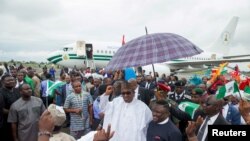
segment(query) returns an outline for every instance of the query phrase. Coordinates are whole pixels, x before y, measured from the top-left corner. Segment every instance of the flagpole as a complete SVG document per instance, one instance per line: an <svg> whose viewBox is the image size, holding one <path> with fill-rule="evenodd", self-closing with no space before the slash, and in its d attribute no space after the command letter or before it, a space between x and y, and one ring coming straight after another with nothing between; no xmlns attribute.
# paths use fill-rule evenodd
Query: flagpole
<svg viewBox="0 0 250 141"><path fill-rule="evenodd" d="M154 64L152 63L153 74L155 82L155 85L157 85L156 77L155 72ZM148 35L148 31L146 25L145 28L146 35ZM158 88L157 86L157 90L158 92Z"/></svg>
<svg viewBox="0 0 250 141"><path fill-rule="evenodd" d="M241 95L240 90L238 91L240 98L240 100L243 100Z"/></svg>
<svg viewBox="0 0 250 141"><path fill-rule="evenodd" d="M236 80L234 80L234 83L236 83L238 88L238 92L240 97L240 100L242 100L242 98L238 84Z"/></svg>
<svg viewBox="0 0 250 141"><path fill-rule="evenodd" d="M46 96L46 108L48 108L48 96Z"/></svg>
<svg viewBox="0 0 250 141"><path fill-rule="evenodd" d="M148 35L147 27L145 26L146 35Z"/></svg>

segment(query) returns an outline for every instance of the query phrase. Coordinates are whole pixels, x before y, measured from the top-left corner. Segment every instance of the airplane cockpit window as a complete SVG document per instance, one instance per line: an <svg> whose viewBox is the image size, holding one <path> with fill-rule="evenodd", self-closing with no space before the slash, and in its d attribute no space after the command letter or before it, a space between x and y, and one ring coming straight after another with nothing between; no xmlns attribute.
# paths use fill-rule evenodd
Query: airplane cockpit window
<svg viewBox="0 0 250 141"><path fill-rule="evenodd" d="M66 47L62 49L64 50L62 51L68 51L73 50L73 48L67 47Z"/></svg>
<svg viewBox="0 0 250 141"><path fill-rule="evenodd" d="M68 51L68 48L63 48L63 51Z"/></svg>

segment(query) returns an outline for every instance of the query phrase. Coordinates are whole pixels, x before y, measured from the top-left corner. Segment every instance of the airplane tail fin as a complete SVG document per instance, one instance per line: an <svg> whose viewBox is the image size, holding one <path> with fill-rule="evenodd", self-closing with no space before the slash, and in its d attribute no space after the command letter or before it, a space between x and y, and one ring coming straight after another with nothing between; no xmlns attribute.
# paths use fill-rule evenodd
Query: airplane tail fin
<svg viewBox="0 0 250 141"><path fill-rule="evenodd" d="M215 52L226 55L228 54L230 50L229 47L233 39L235 32L239 17L234 16L225 28L217 40L212 46L210 49L212 52Z"/></svg>

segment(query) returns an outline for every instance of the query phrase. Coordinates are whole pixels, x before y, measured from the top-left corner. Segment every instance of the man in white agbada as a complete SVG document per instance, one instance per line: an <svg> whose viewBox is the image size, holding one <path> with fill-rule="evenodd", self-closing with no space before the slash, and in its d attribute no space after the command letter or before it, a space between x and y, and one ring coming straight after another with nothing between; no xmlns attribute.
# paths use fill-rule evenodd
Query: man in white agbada
<svg viewBox="0 0 250 141"><path fill-rule="evenodd" d="M152 113L148 106L141 101L134 98L134 91L131 86L127 83L124 83L121 90L122 97L115 98L112 102L109 102L105 110L104 123L102 128L107 129L108 125L111 124L112 131L115 131L114 136L109 140L112 141L146 141L146 134L149 122L152 120ZM93 134L95 133L90 133L85 136L84 136L80 139L77 141L88 141L93 140Z"/></svg>

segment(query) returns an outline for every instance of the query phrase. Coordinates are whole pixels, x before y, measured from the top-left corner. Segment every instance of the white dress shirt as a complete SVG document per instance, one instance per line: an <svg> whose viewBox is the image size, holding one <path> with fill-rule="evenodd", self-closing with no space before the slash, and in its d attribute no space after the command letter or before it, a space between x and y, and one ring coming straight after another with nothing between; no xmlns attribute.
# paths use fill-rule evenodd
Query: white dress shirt
<svg viewBox="0 0 250 141"><path fill-rule="evenodd" d="M206 138L208 133L208 125L213 125L216 119L218 118L219 114L219 113L215 115L211 117L210 117L209 121L207 123L203 136L201 141L205 141ZM204 123L205 122L203 122L199 130L201 129Z"/></svg>

